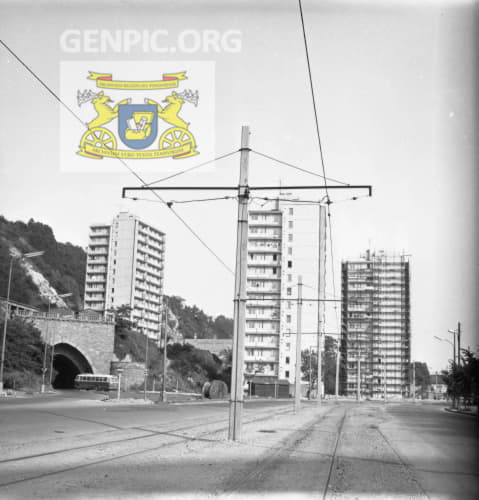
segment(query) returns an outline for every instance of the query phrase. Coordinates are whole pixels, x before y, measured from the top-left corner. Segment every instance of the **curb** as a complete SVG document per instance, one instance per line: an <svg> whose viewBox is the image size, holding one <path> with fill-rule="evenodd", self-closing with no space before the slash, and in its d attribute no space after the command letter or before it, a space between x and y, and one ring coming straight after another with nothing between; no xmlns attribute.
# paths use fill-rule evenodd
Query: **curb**
<svg viewBox="0 0 479 500"><path fill-rule="evenodd" d="M450 413L460 414L475 417L479 417L479 414L477 413L470 412L448 408L444 408L444 411L446 411Z"/></svg>

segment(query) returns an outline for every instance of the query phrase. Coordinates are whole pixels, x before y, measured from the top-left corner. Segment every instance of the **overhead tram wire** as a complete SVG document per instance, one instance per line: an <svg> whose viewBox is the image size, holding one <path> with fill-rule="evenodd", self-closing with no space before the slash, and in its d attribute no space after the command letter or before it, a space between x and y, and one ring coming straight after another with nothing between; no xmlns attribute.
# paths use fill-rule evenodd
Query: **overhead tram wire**
<svg viewBox="0 0 479 500"><path fill-rule="evenodd" d="M288 202L292 204L315 205L321 204L325 205L327 204L320 200L301 200L292 198L270 197L251 197L252 200L270 201L274 201L276 200L281 201ZM359 199L365 198L369 198L371 196L369 195L356 196L339 200L333 201L330 200L329 205L347 202L350 201L355 201Z"/></svg>
<svg viewBox="0 0 479 500"><path fill-rule="evenodd" d="M36 79L61 105L85 127L85 124L81 118L66 104L62 101L58 95L16 54L4 41L0 39L0 44ZM168 206L167 202L156 192L152 191L155 196L164 204L168 207L171 211L190 232L218 261L230 274L234 275L234 271L221 259L201 237L171 206ZM142 177L138 174L121 158L115 157L134 176L140 181L143 186L148 186Z"/></svg>
<svg viewBox="0 0 479 500"><path fill-rule="evenodd" d="M237 197L233 196L225 196L223 197L207 198L187 200L172 200L166 201L166 205L194 203L203 202L219 201L226 200L237 200ZM155 203L165 203L157 199L155 200L147 198L131 197L125 196L124 199L135 201L143 201Z"/></svg>
<svg viewBox="0 0 479 500"><path fill-rule="evenodd" d="M309 174L313 176L322 178L326 181L330 181L338 183L346 186L350 186L350 183L327 177L309 170L279 159L252 149L251 152L257 155L271 160L275 162L289 167L305 173Z"/></svg>
<svg viewBox="0 0 479 500"><path fill-rule="evenodd" d="M298 0L304 42L306 59L307 63L310 86L311 93L316 127L317 137L320 155L322 169L326 192L327 198L329 202L329 196L326 184L326 174L325 165L320 133L318 116L313 84L307 39L304 21L302 6L301 0Z"/></svg>
<svg viewBox="0 0 479 500"><path fill-rule="evenodd" d="M160 183L173 178L192 171L199 168L231 156L240 152L240 150L236 150L229 153L222 155L211 160L207 161L195 166L188 168L184 170L170 175L149 183L144 185L147 187L155 184Z"/></svg>

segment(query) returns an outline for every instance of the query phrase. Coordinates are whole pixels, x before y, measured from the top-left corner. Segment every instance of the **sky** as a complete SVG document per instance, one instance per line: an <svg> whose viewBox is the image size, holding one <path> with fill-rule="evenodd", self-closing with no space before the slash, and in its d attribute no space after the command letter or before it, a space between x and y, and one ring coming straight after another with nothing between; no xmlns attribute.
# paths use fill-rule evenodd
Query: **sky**
<svg viewBox="0 0 479 500"><path fill-rule="evenodd" d="M0 45L0 107L3 116L0 131L0 213L10 220L34 219L51 225L58 241L68 241L86 247L90 223L110 221L119 210L129 210L166 233L165 293L179 295L213 315L232 315L236 227L236 202L232 199L205 203L174 204L175 210L223 262L212 255L165 205L152 201L122 200L121 187L139 185L130 167L147 183L238 150L242 125L249 125L251 149L317 173L322 172L298 5L296 1L123 2L0 0L0 39L58 96L84 121L95 118L91 104L76 105L76 90L100 91L86 76L90 70L113 74L119 80L157 80L175 68L187 71L188 79L180 88L201 89L198 108L187 102L182 111L197 141L198 155L186 159L130 160L123 164L113 159L94 160L76 155L82 126L4 47ZM302 1L326 175L353 184L372 184L373 196L352 201L353 191L336 191L331 196L332 247L326 279L328 296L340 296L340 262L371 249L410 253L411 273L412 359L426 362L432 371L443 369L452 355L452 346L433 337L453 338L447 331L462 321L462 345L476 347L477 301L477 76L476 63L478 2L470 1ZM168 186L237 185L240 155L236 154L165 182ZM320 179L252 153L250 157L250 185L317 184ZM160 194L167 200L188 200L218 194L174 191ZM101 47L98 34L125 37L119 47ZM334 312L328 304L328 331L338 330ZM313 191L300 196L317 199L323 194ZM119 91L109 90L113 100L118 103ZM135 104L144 95L132 93ZM162 99L171 91L158 92Z"/></svg>

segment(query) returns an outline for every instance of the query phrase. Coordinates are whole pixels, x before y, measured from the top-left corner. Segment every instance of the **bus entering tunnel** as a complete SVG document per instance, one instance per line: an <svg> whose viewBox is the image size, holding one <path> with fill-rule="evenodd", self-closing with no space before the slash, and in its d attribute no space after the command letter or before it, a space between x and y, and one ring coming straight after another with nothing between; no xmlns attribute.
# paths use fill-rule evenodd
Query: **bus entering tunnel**
<svg viewBox="0 0 479 500"><path fill-rule="evenodd" d="M80 351L71 345L65 343L61 343L54 346L52 387L55 389L74 389L74 378L80 373L93 373L92 367Z"/></svg>

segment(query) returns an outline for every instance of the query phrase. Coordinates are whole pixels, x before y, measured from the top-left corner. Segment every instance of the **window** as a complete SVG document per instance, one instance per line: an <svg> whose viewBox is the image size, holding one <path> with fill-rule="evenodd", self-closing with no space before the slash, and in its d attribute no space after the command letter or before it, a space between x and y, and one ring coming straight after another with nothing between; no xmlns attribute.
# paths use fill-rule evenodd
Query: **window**
<svg viewBox="0 0 479 500"><path fill-rule="evenodd" d="M291 242L293 241L293 236L290 232L290 234L288 234L288 241Z"/></svg>
<svg viewBox="0 0 479 500"><path fill-rule="evenodd" d="M287 289L287 295L290 296L292 294L292 290L289 286Z"/></svg>
<svg viewBox="0 0 479 500"><path fill-rule="evenodd" d="M287 344L286 342L286 349L288 349L289 350L291 346L292 345L288 342Z"/></svg>
<svg viewBox="0 0 479 500"><path fill-rule="evenodd" d="M291 323L291 315L287 315L286 318L287 323Z"/></svg>
<svg viewBox="0 0 479 500"><path fill-rule="evenodd" d="M272 271L275 276L277 273L277 268L273 268Z"/></svg>
<svg viewBox="0 0 479 500"><path fill-rule="evenodd" d="M277 254L273 254L273 261L277 261Z"/></svg>
<svg viewBox="0 0 479 500"><path fill-rule="evenodd" d="M293 208L289 208L289 215L293 215Z"/></svg>
<svg viewBox="0 0 479 500"><path fill-rule="evenodd" d="M293 228L293 222L291 219L288 223L288 226L290 229Z"/></svg>
<svg viewBox="0 0 479 500"><path fill-rule="evenodd" d="M288 274L287 278L289 283L290 282L292 281L292 275L290 274Z"/></svg>
<svg viewBox="0 0 479 500"><path fill-rule="evenodd" d="M287 369L285 372L285 377L288 378L289 378L290 374L290 373Z"/></svg>
<svg viewBox="0 0 479 500"><path fill-rule="evenodd" d="M288 268L292 268L292 261L290 260L288 260Z"/></svg>
<svg viewBox="0 0 479 500"><path fill-rule="evenodd" d="M286 364L290 364L290 358L288 355L285 359Z"/></svg>
<svg viewBox="0 0 479 500"><path fill-rule="evenodd" d="M293 251L292 247L288 247L288 255L292 255L292 249Z"/></svg>

